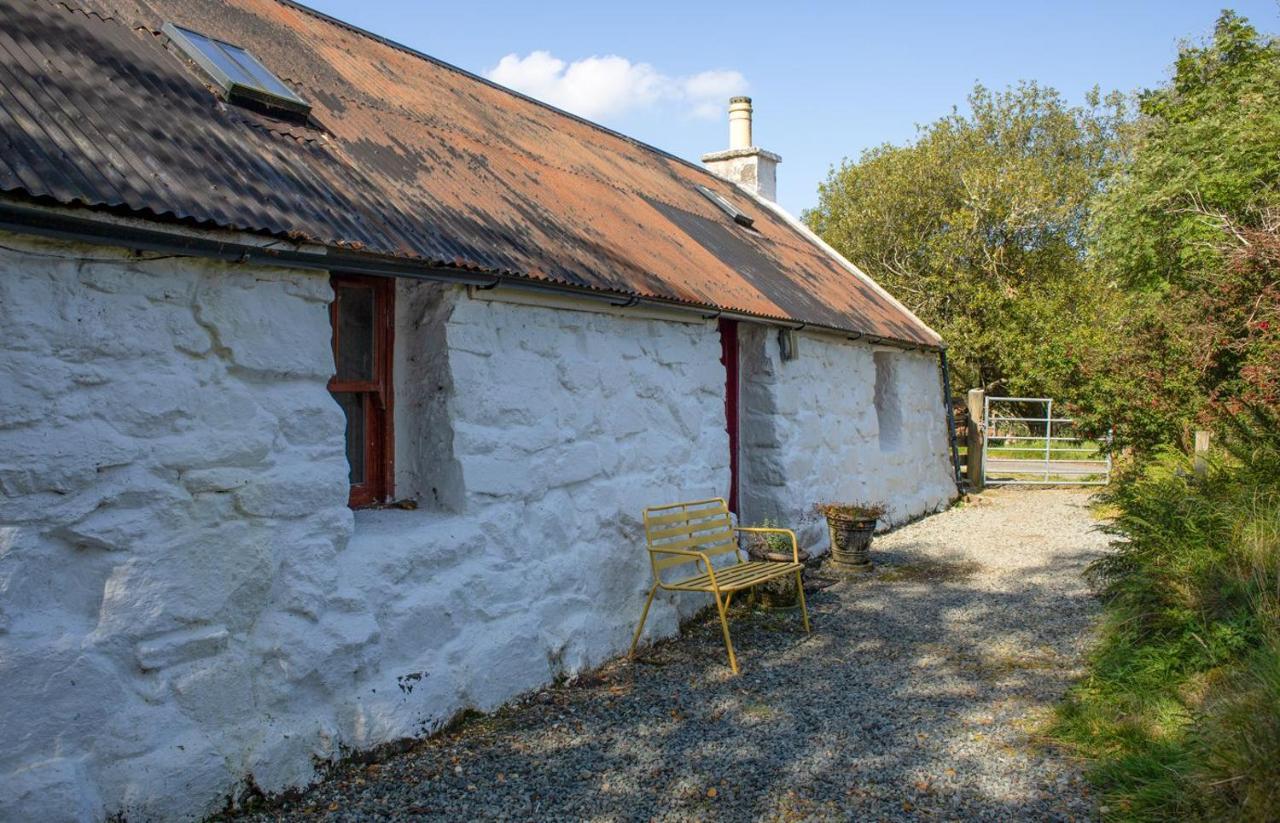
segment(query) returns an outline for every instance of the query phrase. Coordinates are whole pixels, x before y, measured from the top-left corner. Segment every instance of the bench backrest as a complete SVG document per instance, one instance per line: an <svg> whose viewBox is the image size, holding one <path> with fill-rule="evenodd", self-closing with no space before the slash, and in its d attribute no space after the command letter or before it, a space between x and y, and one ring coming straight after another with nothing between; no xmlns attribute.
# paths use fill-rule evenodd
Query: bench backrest
<svg viewBox="0 0 1280 823"><path fill-rule="evenodd" d="M704 500L684 502L646 508L644 512L644 522L647 542L650 549L661 549L702 552L712 557L731 551L737 553L739 549L726 502L722 497ZM655 576L667 568L691 562L687 557L657 554L651 556Z"/></svg>

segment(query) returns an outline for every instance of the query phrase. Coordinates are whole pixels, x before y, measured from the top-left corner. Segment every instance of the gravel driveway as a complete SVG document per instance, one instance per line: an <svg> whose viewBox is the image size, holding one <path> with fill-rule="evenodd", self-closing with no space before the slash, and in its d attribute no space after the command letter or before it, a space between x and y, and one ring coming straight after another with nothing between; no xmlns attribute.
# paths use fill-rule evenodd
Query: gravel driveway
<svg viewBox="0 0 1280 823"><path fill-rule="evenodd" d="M1095 606L1081 577L1083 566L1107 544L1094 527L1083 490L992 490L965 505L875 538L876 573L810 595L814 634L797 633L791 616L740 610L732 626L743 675L730 676L716 622L709 617L691 626L685 636L648 648L633 665L623 660L425 742L376 765L348 765L298 799L259 811L251 819L359 820L378 819L522 820L847 819L1080 820L1094 813L1076 764L1036 742L1033 731L1080 669L1080 659Z"/></svg>

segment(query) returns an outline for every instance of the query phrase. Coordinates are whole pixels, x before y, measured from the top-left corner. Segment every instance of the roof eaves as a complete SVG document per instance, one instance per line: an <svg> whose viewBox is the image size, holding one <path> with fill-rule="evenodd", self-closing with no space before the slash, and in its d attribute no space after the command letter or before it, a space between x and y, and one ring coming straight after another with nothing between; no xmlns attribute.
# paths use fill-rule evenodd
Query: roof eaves
<svg viewBox="0 0 1280 823"><path fill-rule="evenodd" d="M504 283L556 293L589 296L610 300L622 298L702 313L705 318L730 317L820 331L843 337L915 350L937 350L945 347L869 334L859 331L675 298L626 290L609 290L520 273L452 266L446 263L369 254L357 250L296 238L283 239L268 232L230 229L215 225L198 225L174 215L140 215L89 205L74 207L61 204L50 205L11 193L0 194L0 230L183 256L244 262L323 271L348 271L386 276L442 280L462 285L494 286Z"/></svg>

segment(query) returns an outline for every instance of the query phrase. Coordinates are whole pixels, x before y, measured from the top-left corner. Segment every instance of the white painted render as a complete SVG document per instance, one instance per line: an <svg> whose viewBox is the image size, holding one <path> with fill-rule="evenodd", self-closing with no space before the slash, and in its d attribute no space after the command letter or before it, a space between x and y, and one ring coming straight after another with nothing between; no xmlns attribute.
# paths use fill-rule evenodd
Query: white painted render
<svg viewBox="0 0 1280 823"><path fill-rule="evenodd" d="M460 709L490 709L561 674L598 664L626 649L650 579L638 519L644 505L725 493L729 477L720 345L714 322L683 322L470 299L461 288L404 282L398 286L396 368L396 496L416 498L418 510L349 511L341 413L325 388L331 366L327 276L182 259L143 261L116 250L1 234L0 279L0 738L0 820L95 820L120 811L135 818L195 818L216 809L251 781L269 794L310 782L321 764L345 752L434 730ZM886 498L898 520L932 509L952 497L936 361L931 354L894 354L903 428L897 451L880 451L874 404L875 367L871 347L801 334L798 361L779 362L774 331L744 325L744 444L749 506L786 518L813 501L849 495ZM668 636L704 602L692 594L654 606L646 636Z"/></svg>
<svg viewBox="0 0 1280 823"><path fill-rule="evenodd" d="M883 503L889 508L881 528L941 509L956 497L945 424L940 373L936 353L897 350L815 334L797 333L795 360L781 360L777 330L754 325L740 330L742 397L741 440L743 521L771 519L779 523L801 525L801 542L814 554L830 550L824 521L805 515L817 501ZM887 364L888 380L881 409L876 407L876 360Z"/></svg>
<svg viewBox="0 0 1280 823"><path fill-rule="evenodd" d="M781 162L781 156L755 147L741 149L732 149L703 155L701 159L704 166L713 173L768 201L776 200L777 165Z"/></svg>

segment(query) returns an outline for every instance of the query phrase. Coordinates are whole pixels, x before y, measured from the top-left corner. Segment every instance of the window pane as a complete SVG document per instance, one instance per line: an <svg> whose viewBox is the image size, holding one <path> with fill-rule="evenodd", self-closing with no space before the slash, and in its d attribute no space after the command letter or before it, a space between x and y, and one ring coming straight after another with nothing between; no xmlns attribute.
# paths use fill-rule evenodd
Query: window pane
<svg viewBox="0 0 1280 823"><path fill-rule="evenodd" d="M374 378L373 366L374 356L374 298L372 289L364 288L341 287L337 289L338 343L336 362L337 377L341 380L370 380Z"/></svg>
<svg viewBox="0 0 1280 823"><path fill-rule="evenodd" d="M248 51L238 46L166 22L161 28L177 49L198 65L223 87L228 97L245 97L306 115L311 107Z"/></svg>
<svg viewBox="0 0 1280 823"><path fill-rule="evenodd" d="M199 48L200 52L228 77L231 81L244 84L253 82L253 78L227 54L220 47L219 43L198 33L183 29L183 34Z"/></svg>
<svg viewBox="0 0 1280 823"><path fill-rule="evenodd" d="M221 48L242 70L249 84L255 85L281 97L297 98L297 95L279 81L252 55L243 49L229 44L218 44Z"/></svg>
<svg viewBox="0 0 1280 823"><path fill-rule="evenodd" d="M346 437L346 448L350 471L350 481L352 485L365 483L366 470L365 453L366 449L365 424L365 411L364 394L344 393L334 393L347 418Z"/></svg>
<svg viewBox="0 0 1280 823"><path fill-rule="evenodd" d="M219 53L218 57L220 64L224 61L235 67L235 73L230 75L234 81L248 86L261 87L262 85L245 63L238 58L242 50L228 44L215 43L214 47Z"/></svg>

